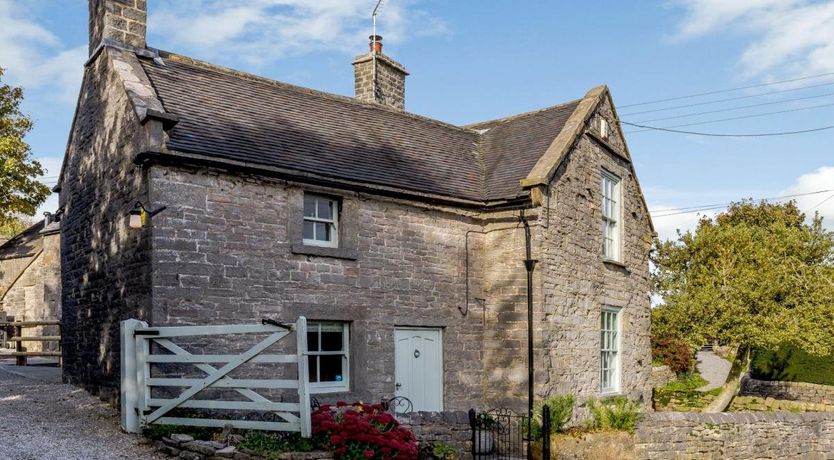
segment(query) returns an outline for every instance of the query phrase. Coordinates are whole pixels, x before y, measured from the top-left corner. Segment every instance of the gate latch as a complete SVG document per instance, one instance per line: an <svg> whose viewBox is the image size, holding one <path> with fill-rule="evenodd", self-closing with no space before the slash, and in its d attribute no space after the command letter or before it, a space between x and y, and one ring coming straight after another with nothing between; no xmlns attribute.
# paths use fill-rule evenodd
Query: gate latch
<svg viewBox="0 0 834 460"><path fill-rule="evenodd" d="M282 328L289 331L292 331L292 327L288 325L278 321L267 318L263 318L265 319L262 319L262 324L266 325L270 325Z"/></svg>

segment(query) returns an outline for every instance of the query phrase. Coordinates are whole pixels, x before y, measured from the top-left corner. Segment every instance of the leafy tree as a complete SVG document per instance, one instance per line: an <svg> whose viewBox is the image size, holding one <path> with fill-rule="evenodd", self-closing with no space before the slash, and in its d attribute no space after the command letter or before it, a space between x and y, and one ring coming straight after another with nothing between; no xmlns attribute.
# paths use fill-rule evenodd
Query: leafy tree
<svg viewBox="0 0 834 460"><path fill-rule="evenodd" d="M682 338L695 347L708 343L734 344L740 346L731 375L736 377L749 367L749 352L752 348L775 349L788 345L818 356L834 356L834 235L824 229L819 214L807 225L804 215L793 202L785 204L745 201L735 204L714 219L702 218L694 232L683 233L674 241L656 242L653 253L655 293L663 296L664 304L653 311L653 332L661 336ZM727 389L729 396L718 397L716 404L729 403L738 383L731 381Z"/></svg>
<svg viewBox="0 0 834 460"><path fill-rule="evenodd" d="M35 222L27 216L13 216L4 220L0 220L0 241L10 239L30 227Z"/></svg>
<svg viewBox="0 0 834 460"><path fill-rule="evenodd" d="M32 158L30 146L24 141L24 137L32 129L33 121L20 111L20 105L23 99L23 88L9 86L0 82L0 225L8 225L19 214L34 215L38 206L44 202L50 193L49 188L34 179L45 174L41 164ZM0 67L0 79L3 75L3 69Z"/></svg>

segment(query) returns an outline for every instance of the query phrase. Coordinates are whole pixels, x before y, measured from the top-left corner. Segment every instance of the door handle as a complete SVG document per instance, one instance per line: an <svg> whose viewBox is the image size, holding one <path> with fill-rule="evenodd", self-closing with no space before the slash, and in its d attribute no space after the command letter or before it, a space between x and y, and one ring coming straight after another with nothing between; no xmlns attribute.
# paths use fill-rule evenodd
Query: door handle
<svg viewBox="0 0 834 460"><path fill-rule="evenodd" d="M398 382L396 383L395 384L395 389L399 390L401 388L402 384Z"/></svg>

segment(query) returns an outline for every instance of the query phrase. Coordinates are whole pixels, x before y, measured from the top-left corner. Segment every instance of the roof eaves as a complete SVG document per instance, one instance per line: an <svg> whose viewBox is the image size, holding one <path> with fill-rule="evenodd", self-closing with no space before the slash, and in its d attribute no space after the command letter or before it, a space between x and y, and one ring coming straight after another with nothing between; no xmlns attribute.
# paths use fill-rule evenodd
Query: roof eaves
<svg viewBox="0 0 834 460"><path fill-rule="evenodd" d="M240 171L319 185L325 185L342 188L410 198L415 200L471 208L483 209L510 205L514 202L525 199L527 195L523 194L516 197L505 199L473 199L455 196L430 193L404 188L388 186L376 183L337 178L308 172L249 162L169 149L164 151L147 151L137 154L133 161L136 165L152 162L181 165L187 164Z"/></svg>

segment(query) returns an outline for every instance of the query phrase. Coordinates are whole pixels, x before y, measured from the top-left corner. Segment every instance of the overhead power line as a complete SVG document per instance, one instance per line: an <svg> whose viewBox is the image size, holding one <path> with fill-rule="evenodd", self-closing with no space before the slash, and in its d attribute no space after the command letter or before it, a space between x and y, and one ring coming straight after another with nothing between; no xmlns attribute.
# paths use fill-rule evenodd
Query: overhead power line
<svg viewBox="0 0 834 460"><path fill-rule="evenodd" d="M712 137L770 137L792 135L808 133L834 129L834 125L820 127L816 128L792 131L757 133L710 133L681 130L631 123L620 120L621 124L637 127L642 129L628 132L631 133L642 132L650 130L660 131L672 133Z"/></svg>
<svg viewBox="0 0 834 460"><path fill-rule="evenodd" d="M799 91L816 88L834 85L834 81L824 83L785 89L749 95L739 96L689 104L680 105L626 113L621 114L621 116L627 116L665 111L716 104L717 103L734 101L753 98L773 95Z"/></svg>
<svg viewBox="0 0 834 460"><path fill-rule="evenodd" d="M806 213L806 214L820 207L820 206L833 198L834 198L834 192L833 194L829 196L810 208L803 212Z"/></svg>
<svg viewBox="0 0 834 460"><path fill-rule="evenodd" d="M787 113L830 107L834 106L834 103L826 103L828 104L823 104L798 108L790 109L754 114L711 120L668 126L663 128L676 128L716 123L727 121L732 121L744 119L756 118L773 115ZM640 130L630 131L631 132L640 132Z"/></svg>
<svg viewBox="0 0 834 460"><path fill-rule="evenodd" d="M645 123L668 120L693 117L703 115L717 113L734 111L763 106L775 105L803 100L815 99L825 97L834 96L834 93L827 93L819 95L802 97L798 98L783 99L783 100L747 105L715 110L706 111L691 113L674 116L643 120L636 122L639 123Z"/></svg>
<svg viewBox="0 0 834 460"><path fill-rule="evenodd" d="M700 205L685 207L673 208L658 210L650 210L653 218L665 217L698 212L725 208L733 204L733 201L724 203ZM833 188L809 192L756 199L756 201L775 201L834 192ZM826 201L834 197L834 193L833 195L809 210L809 211L819 206Z"/></svg>
<svg viewBox="0 0 834 460"><path fill-rule="evenodd" d="M625 105L619 106L622 108L648 105L679 100L724 93L769 86L824 77L834 75L834 72L820 74L807 76L784 80L732 88L698 93L661 99Z"/></svg>

